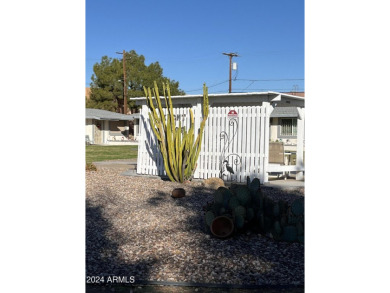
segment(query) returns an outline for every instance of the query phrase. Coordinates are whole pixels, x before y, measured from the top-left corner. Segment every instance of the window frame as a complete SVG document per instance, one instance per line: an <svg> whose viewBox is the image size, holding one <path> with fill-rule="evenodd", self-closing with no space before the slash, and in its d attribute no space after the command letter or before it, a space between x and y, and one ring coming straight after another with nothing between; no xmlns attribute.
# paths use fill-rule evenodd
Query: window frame
<svg viewBox="0 0 390 293"><path fill-rule="evenodd" d="M296 138L297 136L297 118L291 117L281 117L279 121L280 122L278 125L278 138ZM292 124L291 135L287 134L282 134L283 126L283 120L291 120L292 122Z"/></svg>

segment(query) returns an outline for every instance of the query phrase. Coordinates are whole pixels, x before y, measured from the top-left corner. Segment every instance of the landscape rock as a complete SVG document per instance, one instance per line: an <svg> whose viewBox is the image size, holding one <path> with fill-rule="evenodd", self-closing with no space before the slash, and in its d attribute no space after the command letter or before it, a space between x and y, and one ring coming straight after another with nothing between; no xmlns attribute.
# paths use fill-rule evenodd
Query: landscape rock
<svg viewBox="0 0 390 293"><path fill-rule="evenodd" d="M210 177L212 178L205 179L202 183L203 186L207 188L211 188L216 190L217 189L222 186L223 187L225 186L224 181L220 178L214 177Z"/></svg>
<svg viewBox="0 0 390 293"><path fill-rule="evenodd" d="M214 190L190 184L186 185L150 177L122 176L120 170L113 168L103 168L97 172L85 172L86 180L86 276L134 276L135 280L203 283L249 285L263 284L280 286L296 284L304 286L304 243L277 242L253 231L248 235L237 235L232 238L221 240L209 235L205 230L203 206L212 201ZM286 192L270 188L264 188L263 194L276 200L280 199L291 202L303 195L303 191ZM171 193L174 188L184 188L187 195L179 200L172 200Z"/></svg>

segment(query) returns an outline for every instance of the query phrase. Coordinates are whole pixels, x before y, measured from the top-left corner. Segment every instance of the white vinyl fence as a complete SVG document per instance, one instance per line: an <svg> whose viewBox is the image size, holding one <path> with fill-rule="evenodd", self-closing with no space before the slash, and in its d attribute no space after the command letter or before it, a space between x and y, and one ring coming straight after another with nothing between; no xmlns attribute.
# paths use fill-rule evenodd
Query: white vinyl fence
<svg viewBox="0 0 390 293"><path fill-rule="evenodd" d="M197 168L194 174L194 178L202 178L219 177L227 181L245 182L248 175L252 180L255 176L260 179L261 183L269 181L266 172L268 166L269 118L273 108L269 103L264 102L262 106L252 106L210 107L209 115L204 130L202 145ZM138 151L137 174L166 175L161 154L160 154L155 136L150 127L147 105L142 105L140 123L141 137ZM185 108L174 108L174 114L188 129L190 122L189 107ZM199 128L202 117L201 104L198 103L193 109L195 118L195 130Z"/></svg>

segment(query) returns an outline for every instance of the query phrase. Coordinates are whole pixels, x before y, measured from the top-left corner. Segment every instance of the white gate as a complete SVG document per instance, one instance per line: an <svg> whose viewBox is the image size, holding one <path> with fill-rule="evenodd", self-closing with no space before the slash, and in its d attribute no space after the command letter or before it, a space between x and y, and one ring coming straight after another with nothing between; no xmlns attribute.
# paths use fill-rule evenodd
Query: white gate
<svg viewBox="0 0 390 293"><path fill-rule="evenodd" d="M269 103L264 102L262 106L242 106L220 107L210 107L208 118L205 125L203 139L197 167L193 178L201 178L220 177L226 181L245 182L248 175L252 180L256 176L262 183L267 180L265 173L268 164L269 118L273 108ZM158 149L157 141L150 127L147 105L143 105L141 110L140 125L141 136L138 151L137 174L166 175L161 154ZM190 123L189 108L174 108L174 115L181 120L182 125L188 128ZM201 103L193 107L195 119L195 130L199 129L201 118Z"/></svg>

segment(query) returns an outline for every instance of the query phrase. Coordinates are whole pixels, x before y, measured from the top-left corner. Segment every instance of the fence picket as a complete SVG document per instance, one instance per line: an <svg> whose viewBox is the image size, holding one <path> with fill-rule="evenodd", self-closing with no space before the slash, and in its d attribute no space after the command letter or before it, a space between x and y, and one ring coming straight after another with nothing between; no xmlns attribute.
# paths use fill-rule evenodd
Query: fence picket
<svg viewBox="0 0 390 293"><path fill-rule="evenodd" d="M256 123L255 128L256 126L255 136L256 134L255 141L255 176L258 177L259 177L260 170L260 156L259 158L260 152L260 131L261 133L260 124L260 112L261 108L258 106L256 106L255 109L256 109L255 113L256 119Z"/></svg>
<svg viewBox="0 0 390 293"><path fill-rule="evenodd" d="M246 182L246 176L250 176L251 179L258 177L262 183L266 180L264 170L268 157L269 123L269 114L272 108L267 102L262 106L211 107L209 108L209 116L206 122L202 140L202 144L197 167L194 177L206 179L212 177L220 177L221 160L223 155L227 158L229 164L234 170L234 175L232 178L238 182ZM141 111L140 125L141 137L138 152L137 173L141 174L160 175L166 175L162 158L156 139L150 126L147 106L143 105ZM190 123L189 107L175 107L174 114L177 119L176 127L179 126L179 118L183 125L188 131ZM195 118L195 139L199 135L198 131L201 118L201 108L197 105L192 107ZM229 111L234 109L238 114L237 118L232 119L228 115ZM227 132L225 136L221 138L221 134L223 131ZM167 115L167 111L164 107L164 114Z"/></svg>
<svg viewBox="0 0 390 293"><path fill-rule="evenodd" d="M202 150L200 154L201 158L202 157L200 174L199 177L205 179L206 179L205 174L206 173L208 168L207 163L208 162L207 158L208 154L209 134L209 125L210 121L211 120L207 119L205 124L205 128L203 137Z"/></svg>
<svg viewBox="0 0 390 293"><path fill-rule="evenodd" d="M213 116L211 120L211 126L210 128L211 132L209 136L209 157L208 155L209 161L209 167L207 171L207 176L208 178L213 177L214 173L215 164L214 159L214 150L215 152L217 146L216 137L216 129L217 117L218 113L217 112L218 108L213 108Z"/></svg>

